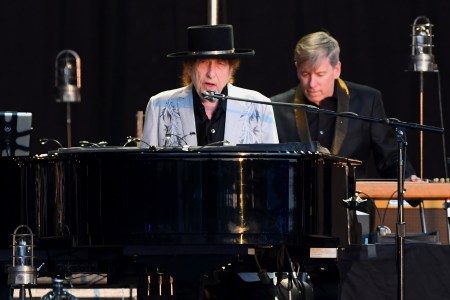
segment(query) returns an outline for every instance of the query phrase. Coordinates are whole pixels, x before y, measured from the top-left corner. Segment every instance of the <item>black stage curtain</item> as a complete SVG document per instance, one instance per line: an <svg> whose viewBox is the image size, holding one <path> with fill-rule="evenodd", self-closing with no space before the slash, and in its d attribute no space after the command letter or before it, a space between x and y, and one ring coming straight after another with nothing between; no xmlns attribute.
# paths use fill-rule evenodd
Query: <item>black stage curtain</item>
<svg viewBox="0 0 450 300"><path fill-rule="evenodd" d="M55 102L54 69L56 55L63 49L72 49L80 55L82 68L82 101L72 105L72 146L83 140L97 142L105 140L111 145L123 145L127 136L136 134L135 115L138 110L144 110L149 97L161 91L179 86L179 64L165 59L166 54L186 49L186 26L208 23L207 0L95 0L52 0L44 1L19 0L0 2L1 67L0 76L1 110L32 111L34 118L33 122L32 153L42 153L50 150L37 142L42 137L56 138L66 145L66 105ZM362 1L348 0L336 1L316 0L256 1L220 0L219 22L232 24L235 28L236 47L256 49L256 56L245 60L237 76L237 85L261 91L269 97L296 85L292 53L296 41L304 34L319 30L327 30L339 40L342 47L343 79L367 84L382 90L388 116L398 118L403 121L419 123L419 73L405 72L411 50L411 25L416 17L423 15L428 17L433 24L434 52L440 73L424 73L424 124L440 127L437 78L441 76L443 105L444 111L449 111L448 88L450 59L446 53L450 34L450 1L400 0ZM424 164L424 177L444 177L444 166L441 134L425 133ZM409 147L408 156L419 169L419 132L412 130L408 132ZM450 122L444 114L446 126Z"/></svg>

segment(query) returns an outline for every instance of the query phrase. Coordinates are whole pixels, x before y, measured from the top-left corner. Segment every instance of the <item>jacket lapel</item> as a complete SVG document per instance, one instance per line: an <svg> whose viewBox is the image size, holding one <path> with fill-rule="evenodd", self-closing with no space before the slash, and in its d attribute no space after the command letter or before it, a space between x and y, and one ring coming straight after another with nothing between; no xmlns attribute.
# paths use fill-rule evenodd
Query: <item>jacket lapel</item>
<svg viewBox="0 0 450 300"><path fill-rule="evenodd" d="M295 116L295 120L298 134L302 142L311 142L309 127L305 110L296 108L297 109L294 109ZM295 95L294 103L297 104L305 104L305 103L302 92L300 88L300 86L298 86L296 90Z"/></svg>
<svg viewBox="0 0 450 300"><path fill-rule="evenodd" d="M340 151L345 137L347 132L348 126L348 118L338 117L337 116L335 126L335 131L333 139L331 153L337 155ZM302 142L311 142L311 140L308 122L305 110L301 109L295 109L295 120L298 133L299 137ZM343 80L339 78L335 81L338 85L336 89L337 93L337 112L345 112L349 111L349 103L350 97L348 88ZM294 102L296 104L305 104L304 97L299 85L296 90Z"/></svg>
<svg viewBox="0 0 450 300"><path fill-rule="evenodd" d="M347 132L348 126L348 118L338 117L337 116L335 126L335 132L332 145L331 153L337 155L338 155L340 151L345 137ZM349 102L350 98L349 91L344 81L340 78L336 81L338 85L337 88L337 99L338 97L337 106L337 112L349 112Z"/></svg>

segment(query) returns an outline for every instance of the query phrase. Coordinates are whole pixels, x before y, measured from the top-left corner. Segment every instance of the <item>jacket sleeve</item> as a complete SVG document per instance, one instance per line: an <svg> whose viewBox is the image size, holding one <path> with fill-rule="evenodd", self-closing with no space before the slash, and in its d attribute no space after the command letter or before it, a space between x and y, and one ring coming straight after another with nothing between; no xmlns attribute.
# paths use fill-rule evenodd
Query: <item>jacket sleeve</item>
<svg viewBox="0 0 450 300"><path fill-rule="evenodd" d="M141 139L140 148L146 148L150 146L159 146L158 139L158 114L156 109L153 104L153 99L151 98L148 103L146 109L144 120L144 124L143 133Z"/></svg>

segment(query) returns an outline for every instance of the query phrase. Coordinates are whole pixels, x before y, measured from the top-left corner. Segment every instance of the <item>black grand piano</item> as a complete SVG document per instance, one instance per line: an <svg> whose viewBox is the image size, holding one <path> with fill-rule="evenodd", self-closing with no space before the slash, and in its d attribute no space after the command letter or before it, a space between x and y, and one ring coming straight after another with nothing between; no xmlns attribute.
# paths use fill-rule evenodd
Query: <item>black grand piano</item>
<svg viewBox="0 0 450 300"><path fill-rule="evenodd" d="M4 216L2 229L10 234L17 225L25 224L31 227L38 240L70 238L72 245L79 246L145 244L298 244L304 235L319 235L339 237L341 245L348 245L346 210L341 200L348 199L354 189L354 168L358 162L314 151L316 147L296 143L289 145L250 145L219 147L193 147L187 150L182 148L140 149L132 147L76 148L63 148L48 155L31 157L2 158L1 186L2 201L10 207L8 214Z"/></svg>
<svg viewBox="0 0 450 300"><path fill-rule="evenodd" d="M107 247L119 247L124 255L143 256L160 255L169 252L175 255L190 254L232 254L249 248L286 246L299 248L313 240L321 244L330 238L333 242L332 247L345 246L352 242L348 211L343 202L355 193L354 169L360 162L323 153L319 145L294 143L275 145L252 145L167 148L103 147L62 148L43 156L1 158L0 187L4 211L0 226L0 248L9 248L11 234L18 225L27 224L35 234L38 248L47 249L58 247L97 249Z"/></svg>

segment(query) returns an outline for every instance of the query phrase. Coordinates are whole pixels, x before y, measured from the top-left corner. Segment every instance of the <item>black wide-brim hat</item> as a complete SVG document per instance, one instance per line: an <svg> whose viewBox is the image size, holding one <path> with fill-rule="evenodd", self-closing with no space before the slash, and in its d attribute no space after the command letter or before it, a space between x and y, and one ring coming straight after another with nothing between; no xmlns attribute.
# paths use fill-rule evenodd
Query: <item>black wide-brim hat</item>
<svg viewBox="0 0 450 300"><path fill-rule="evenodd" d="M204 58L220 58L231 59L254 55L254 50L250 49L234 49L234 42L233 29L232 25L224 24L218 25L208 25L192 26L187 28L188 38L188 51L172 53L167 55L167 58L184 60Z"/></svg>

